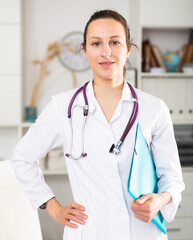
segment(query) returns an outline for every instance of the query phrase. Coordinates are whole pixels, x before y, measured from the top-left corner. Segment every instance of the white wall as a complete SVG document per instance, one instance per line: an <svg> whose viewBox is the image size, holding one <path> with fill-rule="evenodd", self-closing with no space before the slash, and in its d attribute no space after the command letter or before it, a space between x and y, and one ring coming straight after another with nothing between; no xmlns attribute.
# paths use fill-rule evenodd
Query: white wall
<svg viewBox="0 0 193 240"><path fill-rule="evenodd" d="M95 11L100 9L109 8L117 10L119 12L129 21L129 6L130 0L91 0L73 0L69 1L65 0L23 0L23 69L24 101L23 105L29 104L33 82L37 77L37 70L36 66L32 65L31 61L36 58L42 59L43 58L48 44L60 39L66 34L73 31L83 31L85 25L91 14ZM72 77L70 72L62 66L58 59L56 58L49 64L51 73L44 81L43 87L40 92L41 97L38 100L38 111L39 113L49 100L50 96L58 92L72 88ZM46 181L51 187L55 193L57 198L64 205L66 205L73 201L68 178L64 176L47 176ZM39 211L44 240L55 240L62 239L63 230L63 226L56 224L47 213L43 211ZM91 70L77 74L78 85L80 85L90 79L92 75Z"/></svg>
<svg viewBox="0 0 193 240"><path fill-rule="evenodd" d="M92 1L86 0L73 0L69 1L65 0L23 0L23 70L24 92L24 105L29 104L33 84L37 77L37 67L31 63L34 58L44 59L46 49L48 44L61 39L66 34L73 31L83 31L86 23L93 12L100 9L109 8L119 11L129 22L129 0L123 0L119 1L113 0L96 0ZM69 70L65 69L56 57L51 63L49 68L51 73L44 81L40 92L40 96L37 104L38 105L38 114L49 100L50 96L58 92L72 88L72 76ZM76 74L79 85L89 80L92 76L91 72L89 69L88 71Z"/></svg>

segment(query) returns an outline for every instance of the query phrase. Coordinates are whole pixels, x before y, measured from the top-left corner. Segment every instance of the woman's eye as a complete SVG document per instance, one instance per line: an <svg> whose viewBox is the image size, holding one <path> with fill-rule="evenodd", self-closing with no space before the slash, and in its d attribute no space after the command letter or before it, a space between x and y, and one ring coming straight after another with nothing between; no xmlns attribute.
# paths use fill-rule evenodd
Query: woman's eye
<svg viewBox="0 0 193 240"><path fill-rule="evenodd" d="M95 42L91 44L94 46L99 46L101 44L99 42Z"/></svg>
<svg viewBox="0 0 193 240"><path fill-rule="evenodd" d="M119 45L119 42L117 41L112 41L112 44L115 45Z"/></svg>

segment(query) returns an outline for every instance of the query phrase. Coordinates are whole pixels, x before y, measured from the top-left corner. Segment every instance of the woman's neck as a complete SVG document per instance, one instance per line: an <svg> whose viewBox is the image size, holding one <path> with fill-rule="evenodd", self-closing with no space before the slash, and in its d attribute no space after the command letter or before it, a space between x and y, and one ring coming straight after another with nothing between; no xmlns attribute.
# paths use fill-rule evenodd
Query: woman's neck
<svg viewBox="0 0 193 240"><path fill-rule="evenodd" d="M99 104L108 122L110 122L111 119L120 100L122 95L122 91L124 83L122 80L122 83L114 85L110 84L98 84L98 82L93 81L93 88L95 97ZM96 83L97 85L94 84Z"/></svg>
<svg viewBox="0 0 193 240"><path fill-rule="evenodd" d="M102 89L111 90L109 89L116 90L121 90L123 89L124 81L123 77L116 79L102 79L96 78L94 77L93 81L93 85L98 88Z"/></svg>

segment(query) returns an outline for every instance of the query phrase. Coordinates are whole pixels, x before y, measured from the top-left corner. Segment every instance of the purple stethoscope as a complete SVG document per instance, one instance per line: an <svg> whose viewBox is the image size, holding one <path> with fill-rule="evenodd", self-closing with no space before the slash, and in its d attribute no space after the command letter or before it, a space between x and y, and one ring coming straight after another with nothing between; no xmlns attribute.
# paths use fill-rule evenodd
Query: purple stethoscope
<svg viewBox="0 0 193 240"><path fill-rule="evenodd" d="M68 109L68 116L70 124L71 132L71 154L67 153L64 155L67 157L69 157L75 160L78 160L87 156L87 153L84 152L84 130L86 121L88 114L89 106L87 97L86 92L86 88L89 82L87 82L75 92L69 104ZM85 104L83 108L83 112L84 120L82 127L82 153L78 156L73 156L72 153L73 136L72 117L72 109L74 101L75 100L77 96L82 90ZM124 141L126 137L134 123L136 119L138 112L138 99L135 91L133 87L128 83L128 85L132 94L134 104L133 107L132 113L125 129L120 139L117 143L118 144L112 144L111 148L110 148L109 152L114 154L116 155L120 154L121 148Z"/></svg>

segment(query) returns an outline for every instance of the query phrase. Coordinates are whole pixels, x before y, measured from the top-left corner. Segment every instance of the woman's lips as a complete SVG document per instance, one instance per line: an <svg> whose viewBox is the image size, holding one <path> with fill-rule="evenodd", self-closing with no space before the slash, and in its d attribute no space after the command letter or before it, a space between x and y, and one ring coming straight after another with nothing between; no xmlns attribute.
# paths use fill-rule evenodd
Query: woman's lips
<svg viewBox="0 0 193 240"><path fill-rule="evenodd" d="M99 63L102 67L107 68L111 67L114 63L113 61L104 61L106 62L101 62Z"/></svg>

